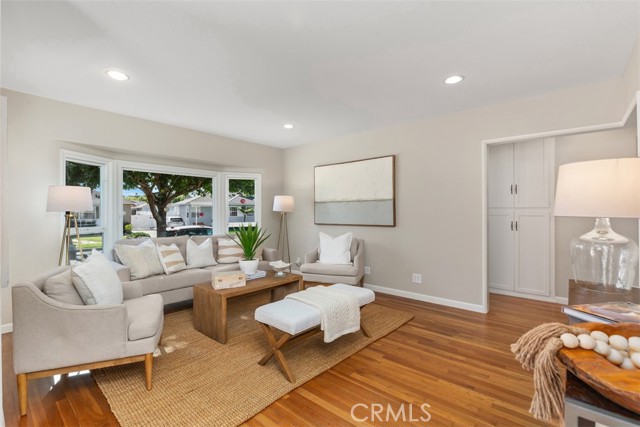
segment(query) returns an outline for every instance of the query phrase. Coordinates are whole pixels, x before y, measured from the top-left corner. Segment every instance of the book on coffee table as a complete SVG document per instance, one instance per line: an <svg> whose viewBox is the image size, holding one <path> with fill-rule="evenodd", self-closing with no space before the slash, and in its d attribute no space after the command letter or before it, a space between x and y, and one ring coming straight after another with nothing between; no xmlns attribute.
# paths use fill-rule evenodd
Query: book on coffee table
<svg viewBox="0 0 640 427"><path fill-rule="evenodd" d="M640 305L630 302L619 301L615 302L611 302L588 304L582 304L567 306L563 306L562 311L567 315L580 320L589 322L612 323L640 323Z"/></svg>
<svg viewBox="0 0 640 427"><path fill-rule="evenodd" d="M257 270L255 273L247 275L246 278L248 280L252 280L254 279L266 277L266 273L268 272L261 270Z"/></svg>

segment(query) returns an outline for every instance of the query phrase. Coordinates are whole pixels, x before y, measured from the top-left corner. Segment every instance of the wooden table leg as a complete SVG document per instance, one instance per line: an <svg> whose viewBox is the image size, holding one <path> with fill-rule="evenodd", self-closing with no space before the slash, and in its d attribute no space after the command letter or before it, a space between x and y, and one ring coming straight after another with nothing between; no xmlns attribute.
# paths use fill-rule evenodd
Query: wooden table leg
<svg viewBox="0 0 640 427"><path fill-rule="evenodd" d="M220 294L214 293L212 296L212 306L211 308L213 316L213 339L223 344L225 344L227 340L227 299Z"/></svg>

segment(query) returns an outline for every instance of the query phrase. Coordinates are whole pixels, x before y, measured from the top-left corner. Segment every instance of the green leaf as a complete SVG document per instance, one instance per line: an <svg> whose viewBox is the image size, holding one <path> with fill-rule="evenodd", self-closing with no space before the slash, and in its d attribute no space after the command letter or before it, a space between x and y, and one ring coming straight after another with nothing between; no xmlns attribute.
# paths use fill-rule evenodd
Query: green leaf
<svg viewBox="0 0 640 427"><path fill-rule="evenodd" d="M235 232L235 236L227 235L230 239L234 240L243 251L243 260L254 260L257 249L271 236L266 234L266 230L256 226L249 225L247 226L242 226L237 228Z"/></svg>

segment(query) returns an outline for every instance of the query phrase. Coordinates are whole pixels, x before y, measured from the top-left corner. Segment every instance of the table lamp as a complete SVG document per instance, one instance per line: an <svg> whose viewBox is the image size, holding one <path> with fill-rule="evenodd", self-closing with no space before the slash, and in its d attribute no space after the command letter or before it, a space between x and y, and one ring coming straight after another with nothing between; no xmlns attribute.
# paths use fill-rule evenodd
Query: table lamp
<svg viewBox="0 0 640 427"><path fill-rule="evenodd" d="M93 211L93 203L91 189L88 187L57 185L49 185L47 204L47 212L65 212L65 220L59 258L59 265L62 265L63 255L66 254L65 259L65 265L70 265L69 252L69 248L71 241L71 224L73 220L76 236L81 257L83 260L83 255L82 246L80 238L76 212Z"/></svg>
<svg viewBox="0 0 640 427"><path fill-rule="evenodd" d="M638 259L638 246L633 239L621 235L613 231L610 224L610 218L640 218L640 158L621 158L571 163L559 166L554 212L554 216L583 217L596 217L594 229L579 237L572 239L570 247L574 277L578 286L600 292L623 293L629 292L634 282Z"/></svg>

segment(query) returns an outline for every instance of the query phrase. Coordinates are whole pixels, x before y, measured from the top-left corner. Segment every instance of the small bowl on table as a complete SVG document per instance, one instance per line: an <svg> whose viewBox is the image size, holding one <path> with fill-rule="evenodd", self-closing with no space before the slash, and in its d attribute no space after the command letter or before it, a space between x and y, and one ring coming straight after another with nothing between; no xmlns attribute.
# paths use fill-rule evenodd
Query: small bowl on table
<svg viewBox="0 0 640 427"><path fill-rule="evenodd" d="M289 268L291 264L289 263L285 263L281 260L277 260L279 261L270 262L269 265L274 269L272 270L276 271L275 277L284 277L285 275L285 271Z"/></svg>

